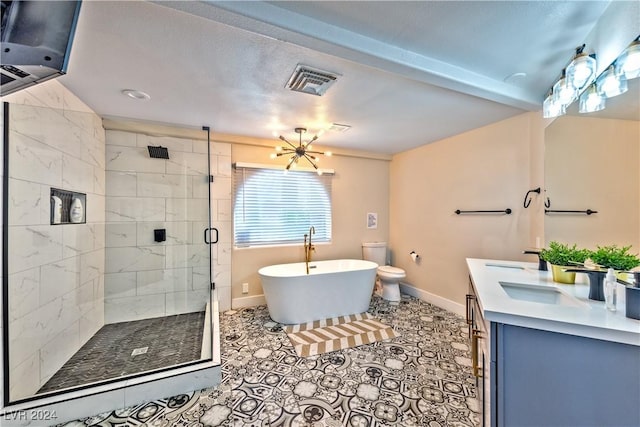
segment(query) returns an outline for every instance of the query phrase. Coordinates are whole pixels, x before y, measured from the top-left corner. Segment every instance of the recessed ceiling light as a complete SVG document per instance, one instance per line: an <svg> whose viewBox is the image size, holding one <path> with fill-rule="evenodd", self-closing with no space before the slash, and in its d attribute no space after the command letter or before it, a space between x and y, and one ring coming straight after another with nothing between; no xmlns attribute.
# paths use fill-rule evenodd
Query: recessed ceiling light
<svg viewBox="0 0 640 427"><path fill-rule="evenodd" d="M129 89L125 89L121 91L122 94L136 100L148 100L152 97L146 93L138 90Z"/></svg>
<svg viewBox="0 0 640 427"><path fill-rule="evenodd" d="M527 74L523 72L517 72L503 78L503 81L509 83L514 83L519 81L523 79L527 76Z"/></svg>

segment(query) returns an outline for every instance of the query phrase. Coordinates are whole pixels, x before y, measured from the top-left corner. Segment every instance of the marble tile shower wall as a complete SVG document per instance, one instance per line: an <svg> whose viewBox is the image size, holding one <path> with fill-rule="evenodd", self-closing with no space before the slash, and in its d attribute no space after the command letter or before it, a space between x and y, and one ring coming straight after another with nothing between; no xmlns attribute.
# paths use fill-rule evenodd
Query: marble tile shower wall
<svg viewBox="0 0 640 427"><path fill-rule="evenodd" d="M208 225L208 203L209 191L206 141L181 138L150 136L132 132L106 130L106 245L105 286L105 323L114 323L204 310L209 294L209 247L203 243L203 234ZM215 179L211 189L212 199L211 212L213 226L220 230L219 243L213 247L214 279L221 295L230 294L231 238L231 144L211 143L211 173ZM169 160L150 158L147 146L159 146L168 147ZM155 242L154 229L166 229L166 242ZM221 297L221 307L225 305Z"/></svg>
<svg viewBox="0 0 640 427"><path fill-rule="evenodd" d="M10 398L14 400L33 395L104 323L104 258L105 154L104 131L100 118L93 113L72 111L66 105L56 108L12 104L10 108L9 129L9 248L8 259L9 311L9 340ZM86 193L86 224L50 225L50 191L51 187Z"/></svg>

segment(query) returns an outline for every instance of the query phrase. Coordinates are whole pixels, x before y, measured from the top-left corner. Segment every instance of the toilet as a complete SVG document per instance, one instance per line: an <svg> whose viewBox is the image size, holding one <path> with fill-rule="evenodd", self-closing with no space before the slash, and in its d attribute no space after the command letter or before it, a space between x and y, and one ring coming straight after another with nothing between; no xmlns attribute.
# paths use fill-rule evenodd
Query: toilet
<svg viewBox="0 0 640 427"><path fill-rule="evenodd" d="M399 281L406 277L406 273L403 269L387 265L387 249L386 242L363 242L362 247L363 259L377 263L379 267L377 269L377 276L382 286L382 298L389 301L400 301Z"/></svg>

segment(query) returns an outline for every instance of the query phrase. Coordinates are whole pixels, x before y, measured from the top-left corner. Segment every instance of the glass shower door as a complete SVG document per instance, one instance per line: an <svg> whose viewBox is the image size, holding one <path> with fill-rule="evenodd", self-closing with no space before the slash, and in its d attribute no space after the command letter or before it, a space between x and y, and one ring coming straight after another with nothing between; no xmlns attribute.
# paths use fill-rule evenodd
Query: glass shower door
<svg viewBox="0 0 640 427"><path fill-rule="evenodd" d="M8 140L4 140L6 157L4 206L5 248L3 295L5 311L4 331L8 345L4 366L6 400L13 402L171 368L197 363L210 358L211 245L203 241L203 230L210 230L210 173L208 141L102 129L101 118L91 113L12 104L8 107Z"/></svg>

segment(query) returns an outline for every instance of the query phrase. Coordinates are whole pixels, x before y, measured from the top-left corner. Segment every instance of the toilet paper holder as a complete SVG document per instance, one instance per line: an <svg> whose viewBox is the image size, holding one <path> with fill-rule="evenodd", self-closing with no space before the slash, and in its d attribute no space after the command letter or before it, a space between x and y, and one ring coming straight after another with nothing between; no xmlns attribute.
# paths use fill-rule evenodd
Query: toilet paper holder
<svg viewBox="0 0 640 427"><path fill-rule="evenodd" d="M411 251L409 254L414 262L417 262L420 257L415 251Z"/></svg>

